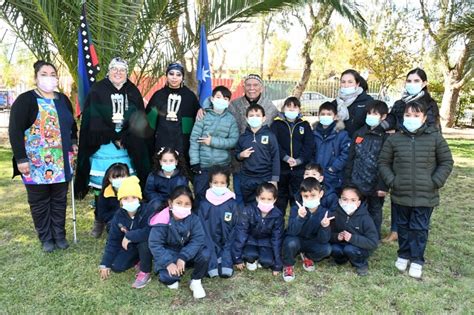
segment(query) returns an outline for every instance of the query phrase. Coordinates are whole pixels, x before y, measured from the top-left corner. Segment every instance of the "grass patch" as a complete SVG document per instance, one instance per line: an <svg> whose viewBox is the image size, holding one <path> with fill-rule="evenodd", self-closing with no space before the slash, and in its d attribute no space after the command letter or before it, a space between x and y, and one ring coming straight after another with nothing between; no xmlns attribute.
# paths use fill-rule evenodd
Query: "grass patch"
<svg viewBox="0 0 474 315"><path fill-rule="evenodd" d="M283 282L281 276L273 277L269 271L239 272L230 280L208 279L203 280L208 297L200 301L193 301L191 293L187 287L188 272L178 291L171 291L157 282L156 278L143 290L134 290L130 287L134 277L133 271L114 275L108 281L99 281L98 268L105 242L105 236L98 240L91 238L88 234L93 222L93 213L88 204L90 199L77 203L79 243L64 251L56 251L50 255L42 253L36 237L26 198L26 192L20 180L11 180L11 153L9 149L0 149L0 193L3 197L0 212L0 313L130 313L134 312L235 313L319 312L328 313L472 313L474 292L473 269L474 251L473 247L472 194L474 190L474 142L463 140L448 141L455 157L455 169L442 193L441 204L434 212L426 256L427 261L422 282L414 280L405 275L400 275L393 265L396 255L397 245L382 245L370 259L369 277L358 278L349 266L331 266L326 260L318 265L315 273L306 273L298 262L295 281L288 284ZM389 202L385 202L383 232L387 234L389 227ZM71 208L68 208L67 237L72 240Z"/></svg>

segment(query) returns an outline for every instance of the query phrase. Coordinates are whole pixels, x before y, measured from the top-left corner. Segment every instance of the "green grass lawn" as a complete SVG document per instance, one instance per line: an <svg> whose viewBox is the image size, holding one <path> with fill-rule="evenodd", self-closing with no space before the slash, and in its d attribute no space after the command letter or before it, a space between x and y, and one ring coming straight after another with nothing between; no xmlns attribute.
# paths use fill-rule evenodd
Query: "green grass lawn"
<svg viewBox="0 0 474 315"><path fill-rule="evenodd" d="M442 191L441 205L434 211L426 257L423 281L417 281L399 273L394 266L397 244L381 246L369 260L371 274L364 278L358 278L349 266L331 266L327 260L318 264L316 272L306 273L299 262L296 271L296 280L288 284L283 281L281 276L273 277L270 271L263 270L238 272L232 279L204 279L203 284L209 297L195 302L188 287L189 271L178 291L171 291L154 279L145 289L137 290L130 288L135 275L132 270L122 274L115 274L107 281L99 280L98 267L106 237L96 240L88 235L93 221L93 213L88 204L90 199L77 203L79 244L71 244L70 249L46 254L42 252L35 233L26 198L26 192L19 179L11 180L11 154L9 149L0 149L0 266L0 313L130 313L134 312L239 313L255 312L262 313L293 312L357 313L469 313L473 311L474 282L473 275L474 249L473 245L474 141L450 140L450 146L455 156L455 168L446 186ZM72 210L68 208L67 232L72 241ZM385 207L383 233L388 233L389 221L389 208Z"/></svg>

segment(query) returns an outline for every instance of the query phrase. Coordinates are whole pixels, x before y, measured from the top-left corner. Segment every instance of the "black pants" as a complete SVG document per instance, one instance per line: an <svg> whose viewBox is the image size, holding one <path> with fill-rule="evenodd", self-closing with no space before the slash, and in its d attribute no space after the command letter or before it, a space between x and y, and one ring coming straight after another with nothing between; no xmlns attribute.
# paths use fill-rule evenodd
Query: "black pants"
<svg viewBox="0 0 474 315"><path fill-rule="evenodd" d="M299 190L301 183L303 179L304 171L304 167L299 169L289 170L282 170L280 176L278 184L278 198L276 203L276 207L282 211L285 217L288 202L290 202L290 206L293 206L295 203L294 196Z"/></svg>
<svg viewBox="0 0 474 315"><path fill-rule="evenodd" d="M368 259L370 255L369 251L353 245L348 243L333 243L332 246L332 250L331 255L334 259L337 264L342 264L348 261L355 267L361 267L368 266Z"/></svg>
<svg viewBox="0 0 474 315"><path fill-rule="evenodd" d="M200 174L195 174L193 180L193 185L195 197L195 205L198 209L201 201L205 199L206 192L209 187L209 170L207 169L202 169Z"/></svg>
<svg viewBox="0 0 474 315"><path fill-rule="evenodd" d="M41 242L65 239L65 221L67 204L68 182L63 183L34 185L25 185L27 191L28 201L36 231Z"/></svg>
<svg viewBox="0 0 474 315"><path fill-rule="evenodd" d="M122 248L115 258L112 264L111 269L115 272L123 272L129 269L135 265L139 260L140 264L140 271L147 273L151 272L153 258L148 246L148 241L138 243L129 243L126 251Z"/></svg>
<svg viewBox="0 0 474 315"><path fill-rule="evenodd" d="M203 250L200 250L193 259L187 262L185 266L186 270L191 267L193 267L193 271L191 275L191 280L199 280L205 277L207 273L208 268L209 256L205 254ZM170 275L167 269L162 269L158 270L159 281L167 285L170 285L176 282L181 280L181 276ZM174 257L177 259L173 260L176 262L178 258L177 258L179 253L176 251Z"/></svg>
<svg viewBox="0 0 474 315"><path fill-rule="evenodd" d="M382 216L384 200L384 197L372 196L368 196L366 197L368 208L369 213L375 224L377 230L379 241L381 238L381 228L383 216Z"/></svg>
<svg viewBox="0 0 474 315"><path fill-rule="evenodd" d="M286 236L284 240L283 245L282 255L284 266L292 266L296 263L295 256L300 253L304 253L307 257L316 262L320 261L326 257L330 256L331 252L331 245L328 243L319 243L313 239L303 239L297 236Z"/></svg>
<svg viewBox="0 0 474 315"><path fill-rule="evenodd" d="M252 177L241 174L240 177L241 183L240 181L242 195L243 197L244 204L247 205L251 203L256 202L256 196L257 198L256 191L257 187L261 184L269 181L270 179L271 178L259 177Z"/></svg>

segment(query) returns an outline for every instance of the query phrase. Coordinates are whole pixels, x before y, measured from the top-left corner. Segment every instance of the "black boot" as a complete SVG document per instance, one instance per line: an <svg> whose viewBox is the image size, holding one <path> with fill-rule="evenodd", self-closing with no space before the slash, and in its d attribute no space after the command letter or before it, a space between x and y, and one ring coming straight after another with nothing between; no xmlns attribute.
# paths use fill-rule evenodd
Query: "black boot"
<svg viewBox="0 0 474 315"><path fill-rule="evenodd" d="M105 225L103 222L99 221L96 219L95 221L94 219L94 224L92 229L90 233L94 238L100 238L104 230L105 226Z"/></svg>
<svg viewBox="0 0 474 315"><path fill-rule="evenodd" d="M49 240L42 243L42 248L44 252L49 253L53 252L55 249L55 243L51 240Z"/></svg>

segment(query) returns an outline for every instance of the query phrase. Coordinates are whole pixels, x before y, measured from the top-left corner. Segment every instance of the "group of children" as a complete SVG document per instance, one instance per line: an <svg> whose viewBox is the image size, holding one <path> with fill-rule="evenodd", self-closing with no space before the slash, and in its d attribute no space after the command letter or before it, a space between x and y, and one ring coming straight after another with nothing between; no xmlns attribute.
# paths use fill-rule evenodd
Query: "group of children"
<svg viewBox="0 0 474 315"><path fill-rule="evenodd" d="M171 148L163 148L156 154L154 170L147 178L143 199L138 179L134 176L129 177L126 164L114 163L107 172L98 205L99 216L106 222L109 234L100 269L100 275L105 280L111 271L119 272L135 267L137 274L133 287L142 288L150 281L152 265L160 281L172 289L177 289L181 278L187 268L193 267L190 287L195 298L206 297L201 281L206 276L227 278L233 275L234 269L254 271L259 268L269 268L275 276L282 272L284 281L294 280L296 258L300 255L304 270L313 271L317 262L331 256L336 264L350 262L360 276L368 274L368 258L379 244L384 196L391 190L392 198L403 209L399 219L400 246L396 267L403 272L410 266L409 275L420 279L428 231L429 216L439 200L438 191L449 175L453 163L449 148L439 132L424 125L427 110L421 103L408 103L405 110L405 122L402 131L389 137L380 125L388 113L387 105L379 100L366 105L366 124L350 137L337 115L337 106L331 102L320 105L318 122L313 129L300 113L301 106L298 99L291 97L286 100L280 114L270 127L263 125L266 111L257 104L250 105L246 111L248 127L240 137L235 120L227 110L231 94L225 87L216 87L204 118L195 125L191 137L190 156L193 175L194 197L189 187L189 178L182 156ZM237 203L235 193L230 190L231 162L233 158L241 163L240 186L233 188L242 192L243 204ZM290 211L285 229L285 212L289 203Z"/></svg>

